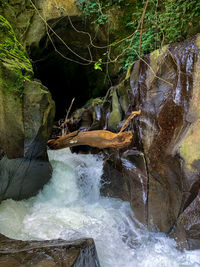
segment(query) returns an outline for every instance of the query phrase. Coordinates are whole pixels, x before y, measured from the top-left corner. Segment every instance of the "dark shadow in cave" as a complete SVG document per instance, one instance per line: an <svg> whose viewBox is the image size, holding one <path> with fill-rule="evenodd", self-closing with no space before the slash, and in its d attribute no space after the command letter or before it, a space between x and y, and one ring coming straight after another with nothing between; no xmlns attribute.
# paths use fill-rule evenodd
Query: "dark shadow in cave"
<svg viewBox="0 0 200 267"><path fill-rule="evenodd" d="M34 64L35 77L41 80L44 85L48 87L56 104L56 115L55 120L57 120L65 117L66 113L66 109L68 109L73 98L75 98L74 104L72 108L72 111L82 106L91 98L99 97L100 96L104 96L108 85L104 83L105 74L103 72L94 69L93 65L85 66L80 65L76 63L68 61L62 57L56 52L51 48L47 48L40 56L41 60L36 60ZM63 49L61 46L60 51Z"/></svg>
<svg viewBox="0 0 200 267"><path fill-rule="evenodd" d="M69 51L63 43L64 42L74 51L83 58L90 59L92 53L92 59L96 61L103 56L106 50L98 49L91 47L91 51L90 54L88 48L90 45L90 40L87 34L83 34L74 30L66 16L58 19L54 19L48 22L56 33L63 41L63 42L50 31L48 35L45 33L39 43L39 47L30 47L30 56L33 61L35 77L41 80L44 85L48 87L56 104L56 120L64 118L72 100L75 96L75 99L72 111L84 105L89 99L105 95L106 91L110 85L108 79L105 79L105 66L103 66L103 71L97 70L94 69L94 64L86 65L86 66L72 62L62 57L59 53L70 59L87 64L87 61L83 61ZM90 30L90 27L79 17L71 17L71 20L75 28L84 31ZM91 31L92 38L100 45L105 45L101 38L96 36L96 32ZM55 51L55 46L58 52ZM96 37L92 36L95 34Z"/></svg>
<svg viewBox="0 0 200 267"><path fill-rule="evenodd" d="M106 49L97 49L91 46L90 40L87 34L80 33L83 31L90 31L92 39L97 45L104 46L108 43L103 32L94 30L80 17L71 17L74 27L69 23L69 19L65 17L48 21L48 23L63 41L56 37L50 30L48 35L45 33L38 46L34 47L30 47L30 56L33 62L34 67L35 77L41 80L44 85L48 87L56 104L56 114L55 121L65 117L66 113L66 109L68 109L73 98L75 98L75 100L71 111L81 107L91 98L105 96L107 90L111 85L111 79L114 86L118 80L118 75L116 75L110 66L102 65L103 71L95 70L93 63L89 65L85 66L72 62L64 58L58 53L55 51L55 47L64 56L77 61L81 61L81 59L71 53L62 42L64 42L74 51L79 55L87 59L92 58L95 62L104 57L104 56L107 51ZM107 75L105 69L107 67L109 68ZM73 29L75 28L79 30L79 31ZM89 53L89 46L91 50ZM85 61L82 63L89 63Z"/></svg>

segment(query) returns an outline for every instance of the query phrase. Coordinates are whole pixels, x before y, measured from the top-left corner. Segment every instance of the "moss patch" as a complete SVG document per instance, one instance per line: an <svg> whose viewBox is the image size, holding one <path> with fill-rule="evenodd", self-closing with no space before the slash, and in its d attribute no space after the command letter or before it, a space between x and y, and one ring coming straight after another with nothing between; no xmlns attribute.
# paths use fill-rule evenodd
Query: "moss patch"
<svg viewBox="0 0 200 267"><path fill-rule="evenodd" d="M16 38L13 30L8 21L4 17L0 16L0 115L0 145L3 149L7 156L11 158L23 156L24 152L24 136L23 113L23 107L22 107L24 87L24 81L29 79L33 76L33 72L31 64L26 55L25 51Z"/></svg>
<svg viewBox="0 0 200 267"><path fill-rule="evenodd" d="M15 36L14 32L11 26L7 20L2 16L0 14L0 60L5 66L7 68L11 70L15 73L12 81L13 83L13 87L17 90L21 91L23 81L31 79L33 76L33 71L32 66L27 56L26 52L22 46L17 40ZM5 88L6 86L8 90L11 88L11 84L5 84Z"/></svg>
<svg viewBox="0 0 200 267"><path fill-rule="evenodd" d="M198 160L200 160L200 136L199 132L200 126L200 54L199 52L199 57L195 65L194 72L194 83L193 94L190 105L190 109L188 113L189 116L194 118L195 120L194 124L192 125L182 143L180 148L180 152L181 156L185 159L185 161L187 168L191 170L195 168L195 166L194 162ZM198 35L196 41L196 45L200 52L200 35Z"/></svg>
<svg viewBox="0 0 200 267"><path fill-rule="evenodd" d="M117 126L120 122L122 120L122 116L121 109L117 94L116 90L114 90L112 96L112 111L109 118L108 122L108 126L109 130L116 131L117 131Z"/></svg>
<svg viewBox="0 0 200 267"><path fill-rule="evenodd" d="M158 72L160 67L161 66L164 59L167 54L166 52L168 48L168 46L167 45L159 49L158 49L154 51L150 54L150 62L151 70L149 67L149 74L148 72L147 82L146 82L148 87L150 87L151 84L155 78L155 74L156 76Z"/></svg>
<svg viewBox="0 0 200 267"><path fill-rule="evenodd" d="M200 120L198 120L189 131L181 146L180 151L181 156L184 158L186 165L187 168L191 170L193 170L195 165L194 166L195 161L196 161L200 160L200 136L199 132L200 126Z"/></svg>

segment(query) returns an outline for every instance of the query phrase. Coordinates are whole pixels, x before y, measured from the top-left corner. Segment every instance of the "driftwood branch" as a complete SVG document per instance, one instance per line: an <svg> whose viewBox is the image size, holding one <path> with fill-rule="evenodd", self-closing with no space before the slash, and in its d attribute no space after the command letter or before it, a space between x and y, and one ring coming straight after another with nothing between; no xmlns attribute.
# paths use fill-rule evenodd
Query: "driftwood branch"
<svg viewBox="0 0 200 267"><path fill-rule="evenodd" d="M109 131L103 130L97 130L93 131L83 132L76 131L61 137L55 140L50 140L48 141L48 145L50 149L59 149L67 147L71 147L79 145L88 145L92 147L97 147L101 149L110 147L113 148L121 148L126 147L131 144L132 139L133 135L131 131L129 131L121 133L116 134Z"/></svg>
<svg viewBox="0 0 200 267"><path fill-rule="evenodd" d="M85 132L75 131L64 136L61 136L56 139L49 140L47 144L48 144L49 148L54 150L63 148L76 146L81 145L88 145L92 147L96 147L101 149L106 148L116 148L118 149L126 147L130 145L132 141L133 135L134 134L130 131L123 132L130 122L131 119L136 115L141 113L141 111L135 111L130 115L122 127L119 133L113 133L109 131L105 130L99 130L89 131Z"/></svg>
<svg viewBox="0 0 200 267"><path fill-rule="evenodd" d="M120 132L119 133L123 132L128 126L130 122L134 117L136 115L137 115L141 114L141 110L137 111L133 111L129 117L127 119L121 128Z"/></svg>

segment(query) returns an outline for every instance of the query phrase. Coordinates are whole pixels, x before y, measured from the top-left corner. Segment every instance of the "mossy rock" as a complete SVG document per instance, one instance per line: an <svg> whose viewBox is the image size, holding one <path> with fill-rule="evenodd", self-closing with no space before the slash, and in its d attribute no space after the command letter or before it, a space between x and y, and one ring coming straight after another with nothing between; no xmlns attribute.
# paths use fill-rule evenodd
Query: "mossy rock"
<svg viewBox="0 0 200 267"><path fill-rule="evenodd" d="M52 170L46 152L46 142L51 130L55 113L54 102L48 89L39 82L33 80L33 73L32 66L23 47L17 40L12 28L6 19L0 16L0 115L0 152L4 155L0 161L0 201L8 198L12 198L18 200L30 197L36 194L50 179Z"/></svg>
<svg viewBox="0 0 200 267"><path fill-rule="evenodd" d="M197 35L196 40L196 48L197 46L199 52L197 60L194 65L194 71L193 78L194 76L193 85L193 90L192 97L190 101L190 107L187 113L187 117L192 123L186 134L181 142L180 149L180 154L183 159L184 159L187 169L190 171L199 173L200 169L200 136L199 132L200 122L200 71L200 35Z"/></svg>
<svg viewBox="0 0 200 267"><path fill-rule="evenodd" d="M23 113L23 95L24 81L32 78L33 72L31 64L27 57L24 49L21 45L17 40L14 33L13 29L9 23L4 17L0 16L0 115L0 127L1 131L0 140L0 146L9 157L18 157L23 155L24 151L24 136Z"/></svg>
<svg viewBox="0 0 200 267"><path fill-rule="evenodd" d="M117 131L117 127L120 122L121 122L122 118L122 112L121 107L119 102L117 93L116 89L114 89L112 95L112 111L109 118L108 123L108 129L112 131Z"/></svg>
<svg viewBox="0 0 200 267"><path fill-rule="evenodd" d="M24 143L27 139L31 142L35 139L39 131L42 136L37 138L46 140L50 133L55 111L54 103L48 90L40 82L33 81L33 71L32 66L23 47L17 40L13 30L10 24L4 17L0 16L0 95L0 127L1 131L0 138L0 146L9 158L24 157Z"/></svg>
<svg viewBox="0 0 200 267"><path fill-rule="evenodd" d="M28 80L32 78L33 76L33 71L32 66L27 56L26 52L22 46L18 41L15 36L13 29L9 23L4 17L0 15L0 58L1 62L7 65L17 74L18 78L18 79L23 78L23 79ZM21 88L21 84L19 84L19 89Z"/></svg>
<svg viewBox="0 0 200 267"><path fill-rule="evenodd" d="M16 73L10 69L10 66L3 64L0 60L0 115L1 113L0 120L0 146L6 154L10 157L18 157L23 156L24 152L24 133L23 116L23 112L21 92L23 91L23 82L22 78L18 77Z"/></svg>

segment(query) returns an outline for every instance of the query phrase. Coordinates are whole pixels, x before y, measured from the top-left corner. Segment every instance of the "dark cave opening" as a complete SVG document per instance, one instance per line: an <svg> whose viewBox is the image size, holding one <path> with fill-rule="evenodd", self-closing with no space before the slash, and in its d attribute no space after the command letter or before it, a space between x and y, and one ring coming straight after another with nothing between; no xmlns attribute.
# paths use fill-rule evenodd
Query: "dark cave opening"
<svg viewBox="0 0 200 267"><path fill-rule="evenodd" d="M94 68L94 62L102 58L103 58L104 53L108 50L91 47L90 39L87 34L81 33L85 31L90 31L92 38L98 45L103 46L107 44L103 34L99 31L98 33L90 28L80 17L71 17L74 26L72 27L67 17L61 17L63 18L48 21L49 25L53 28L54 33L50 32L44 34L38 45L30 47L30 56L32 60L34 68L35 78L39 79L47 87L51 93L56 105L56 112L55 121L64 118L73 98L75 99L71 112L83 106L89 99L99 97L105 96L108 88L118 80L118 75L113 70L113 66L103 65L101 66L103 71ZM87 61L83 61L78 57L72 53L70 49L80 56L87 59L92 58L93 62L91 64L84 65L73 62L78 61L81 63L87 64ZM65 59L69 57L72 61ZM79 30L79 31L73 29L75 28Z"/></svg>
<svg viewBox="0 0 200 267"><path fill-rule="evenodd" d="M49 89L56 104L56 115L55 120L57 120L65 117L66 113L66 109L68 109L73 98L75 98L75 100L71 111L81 107L91 98L99 97L100 96L104 96L108 85L104 83L105 74L98 70L94 70L93 66L83 66L73 62L68 61L62 57L54 51L50 51L45 57L44 59L36 61L34 64L35 78L41 80L44 85Z"/></svg>

